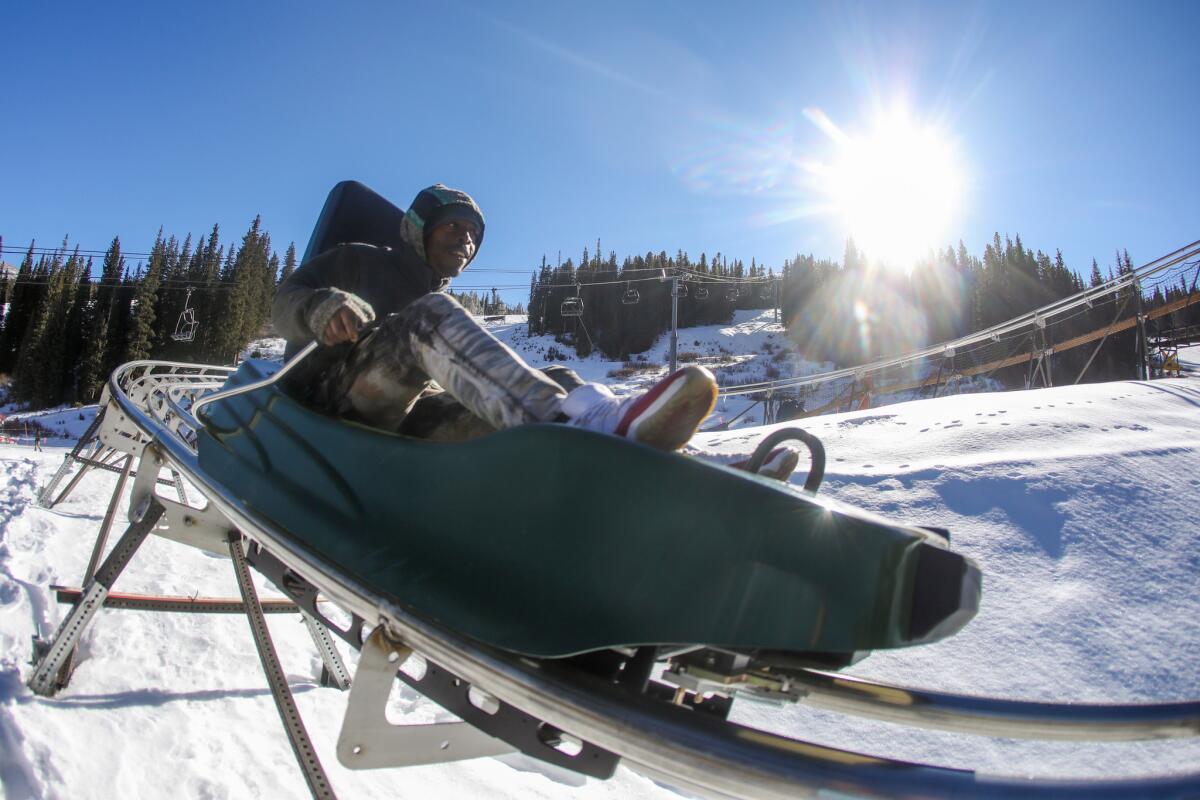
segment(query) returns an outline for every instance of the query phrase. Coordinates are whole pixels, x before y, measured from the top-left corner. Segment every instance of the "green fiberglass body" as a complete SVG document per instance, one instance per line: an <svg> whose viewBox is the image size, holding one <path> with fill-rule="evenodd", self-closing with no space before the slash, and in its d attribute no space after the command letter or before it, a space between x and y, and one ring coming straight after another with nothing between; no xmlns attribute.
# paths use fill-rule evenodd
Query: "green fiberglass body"
<svg viewBox="0 0 1200 800"><path fill-rule="evenodd" d="M701 644L722 648L840 654L933 641L957 631L979 607L980 575L974 562L949 550L941 538L922 529L903 526L747 473L561 425L529 425L459 444L424 442L316 415L270 386L213 403L197 443L201 467L235 489L249 506L319 556L351 572L367 586L425 618L504 650L550 658L612 647L651 644ZM248 361L229 381L237 386L264 378L268 365Z"/></svg>

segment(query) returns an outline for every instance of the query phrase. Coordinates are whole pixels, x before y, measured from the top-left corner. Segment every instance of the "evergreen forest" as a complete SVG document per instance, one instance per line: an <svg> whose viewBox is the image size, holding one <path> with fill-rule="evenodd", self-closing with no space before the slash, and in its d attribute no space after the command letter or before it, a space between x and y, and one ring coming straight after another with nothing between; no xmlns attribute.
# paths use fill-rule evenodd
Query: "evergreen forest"
<svg viewBox="0 0 1200 800"><path fill-rule="evenodd" d="M527 313L530 334L551 334L581 357L597 351L614 360L628 360L644 352L671 326L672 292L678 276L678 327L728 323L737 309L776 309L802 357L847 368L976 331L1082 290L1086 283L1057 251L1053 257L997 233L978 258L960 245L929 256L909 272L879 270L848 241L842 261L799 255L776 268L703 253L695 261L683 250L623 257L584 248L581 260L549 265L545 258L532 275L527 306L506 304L498 294L451 293L476 315ZM10 377L10 398L35 408L96 401L111 370L128 361L149 358L195 363L231 364L253 338L270 335L269 312L275 287L297 267L296 247L291 243L280 258L257 216L240 239L222 241L217 225L203 237L166 235L160 230L149 253L133 264L116 237L103 255L85 255L65 241L53 250L29 244L17 270L0 281L0 300L5 310L0 328L0 374ZM1132 377L1133 331L1113 334L1088 372L1088 381ZM1106 275L1093 260L1087 283L1092 286L1134 269L1128 252L1118 251ZM1111 323L1112 308L1096 308L1071 320L1071 333L1090 331ZM1147 310L1196 291L1182 279L1178 287L1157 287L1144 300ZM1200 306L1191 306L1175 316L1179 325L1200 323ZM1082 353L1065 354L1067 369L1075 368Z"/></svg>
<svg viewBox="0 0 1200 800"><path fill-rule="evenodd" d="M777 309L797 351L807 360L851 367L880 360L982 330L1135 270L1128 251L1118 251L1106 274L1093 259L1086 284L1080 274L1066 265L1059 250L1052 256L997 233L980 256L971 255L963 244L927 256L909 271L887 270L874 265L849 241L841 262L802 254L783 262L779 269L703 253L694 261L685 251L649 253L619 260L614 252L601 259L599 241L593 253L585 249L578 265L570 259L552 267L544 260L531 282L528 309L530 334L552 334L582 357L597 349L612 360L626 360L648 348L671 324L671 275L683 276L677 308L679 327L729 323L735 309ZM1129 330L1108 336L1085 374L1088 381L1129 378L1135 376L1135 331ZM1060 339L1100 329L1115 321L1111 304L1078 314L1054 332ZM1142 299L1145 312L1196 292L1196 284L1181 278L1179 286L1157 287ZM1089 356L1088 347L1056 356L1060 368L1077 373ZM1169 324L1200 324L1200 305L1193 305L1168 317ZM1020 367L994 376L1014 387L1023 379ZM1133 316L1137 303L1120 302L1125 316Z"/></svg>
<svg viewBox="0 0 1200 800"><path fill-rule="evenodd" d="M216 224L207 236L178 238L160 231L144 261L131 262L116 237L99 260L64 242L53 250L29 244L17 270L0 282L0 299L5 310L0 328L0 374L10 377L8 399L41 408L67 403L95 403L110 373L122 363L142 359L160 359L192 363L231 364L252 339L269 334L270 306L276 286L297 267L296 247L290 243L281 260L257 216L239 241L223 242ZM454 295L474 313L524 313L500 302L498 298L470 292Z"/></svg>

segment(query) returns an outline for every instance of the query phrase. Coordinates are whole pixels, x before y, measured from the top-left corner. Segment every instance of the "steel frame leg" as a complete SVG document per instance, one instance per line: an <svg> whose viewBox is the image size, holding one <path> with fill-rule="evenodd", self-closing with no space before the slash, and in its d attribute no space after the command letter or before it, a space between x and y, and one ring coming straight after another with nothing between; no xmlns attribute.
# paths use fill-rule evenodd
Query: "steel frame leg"
<svg viewBox="0 0 1200 800"><path fill-rule="evenodd" d="M350 687L351 681L349 674L326 627L304 609L300 609L302 617L316 648L322 659L323 667L320 681L323 686L331 686L344 691Z"/></svg>
<svg viewBox="0 0 1200 800"><path fill-rule="evenodd" d="M85 587L96 572L100 559L103 554L115 516L116 510L133 465L133 456L126 457L122 472L108 506L80 586ZM64 661L57 683L61 687L65 687L68 683L74 667L74 659L78 648L72 648ZM99 602L103 606L103 599Z"/></svg>
<svg viewBox="0 0 1200 800"><path fill-rule="evenodd" d="M190 505L189 500L181 474L177 470L172 470L173 481L180 501L183 505Z"/></svg>
<svg viewBox="0 0 1200 800"><path fill-rule="evenodd" d="M248 567L240 534L230 536L229 549L238 583L246 608L247 619L278 711L298 763L314 798L336 798L334 792L308 735L273 645L263 612Z"/></svg>
<svg viewBox="0 0 1200 800"><path fill-rule="evenodd" d="M70 452L64 456L63 462L51 480L38 495L38 503L49 509L62 500L78 482L87 470L87 466L82 467L79 474L74 478L68 487L58 498L51 501L51 497L58 484L65 476L70 467L85 447L94 440L104 414L102 409Z"/></svg>
<svg viewBox="0 0 1200 800"><path fill-rule="evenodd" d="M49 696L65 686L65 679L60 685L63 669L85 630L101 607L116 580L153 529L164 512L163 506L151 497L146 507L136 520L129 526L95 574L85 585L80 602L67 615L50 643L45 644L35 636L35 656L38 662L28 684L36 694Z"/></svg>

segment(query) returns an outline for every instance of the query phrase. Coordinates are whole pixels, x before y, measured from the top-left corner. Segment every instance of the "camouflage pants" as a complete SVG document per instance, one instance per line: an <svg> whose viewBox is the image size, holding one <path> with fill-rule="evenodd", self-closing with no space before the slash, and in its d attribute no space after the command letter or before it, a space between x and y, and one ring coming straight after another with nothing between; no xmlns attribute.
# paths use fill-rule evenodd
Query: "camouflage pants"
<svg viewBox="0 0 1200 800"><path fill-rule="evenodd" d="M562 367L550 368L544 373L528 366L517 354L484 329L450 295L435 293L424 296L363 335L357 344L324 348L313 356L322 366L301 386L292 385L292 391L314 409L330 415L360 421L370 426L435 440L459 441L525 423L554 421L560 418L559 407L568 390L583 383L573 372Z"/></svg>

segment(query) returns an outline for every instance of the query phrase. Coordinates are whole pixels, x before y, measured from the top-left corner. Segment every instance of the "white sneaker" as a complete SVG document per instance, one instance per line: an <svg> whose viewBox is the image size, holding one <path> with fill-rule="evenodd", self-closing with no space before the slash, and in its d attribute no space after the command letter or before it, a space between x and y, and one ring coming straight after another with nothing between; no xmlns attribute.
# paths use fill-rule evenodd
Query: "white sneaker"
<svg viewBox="0 0 1200 800"><path fill-rule="evenodd" d="M716 404L717 385L712 373L703 367L689 365L668 376L643 394L618 398L605 386L598 384L586 384L571 391L562 403L561 412L569 418L568 424L586 429L627 438L664 450L675 450L687 443Z"/></svg>

